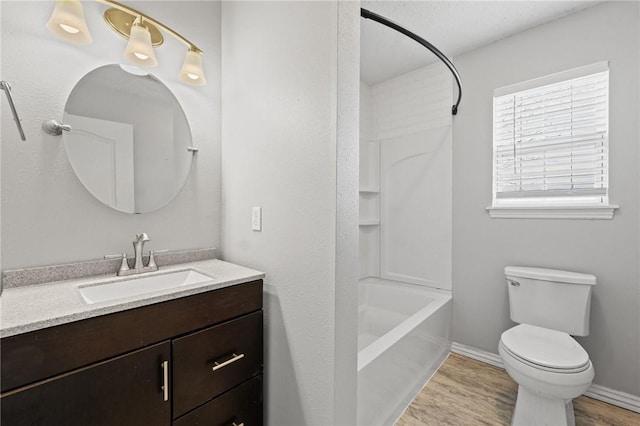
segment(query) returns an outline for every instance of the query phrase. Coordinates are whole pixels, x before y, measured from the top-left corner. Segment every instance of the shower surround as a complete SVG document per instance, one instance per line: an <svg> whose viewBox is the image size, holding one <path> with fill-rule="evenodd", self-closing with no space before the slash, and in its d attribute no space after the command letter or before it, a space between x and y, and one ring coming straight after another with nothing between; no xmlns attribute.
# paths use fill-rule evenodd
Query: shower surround
<svg viewBox="0 0 640 426"><path fill-rule="evenodd" d="M414 396L437 369L450 348L451 291L452 188L452 123L451 106L454 88L450 72L443 64L437 63L371 86L361 82L360 143L360 248L358 394L358 425L393 424Z"/></svg>

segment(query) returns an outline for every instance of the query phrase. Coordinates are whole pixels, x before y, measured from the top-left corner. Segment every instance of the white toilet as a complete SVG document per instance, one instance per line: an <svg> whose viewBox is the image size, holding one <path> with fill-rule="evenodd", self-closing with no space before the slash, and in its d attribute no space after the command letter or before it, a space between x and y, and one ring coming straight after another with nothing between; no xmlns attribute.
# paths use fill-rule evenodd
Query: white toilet
<svg viewBox="0 0 640 426"><path fill-rule="evenodd" d="M589 330L590 306L592 287L597 281L593 275L539 268L510 266L505 268L509 299L511 320L521 324L503 332L499 345L499 352L507 372L519 384L517 400L512 419L513 426L575 425L572 400L584 393L591 384L594 377L594 370L587 353L571 336L588 336Z"/></svg>

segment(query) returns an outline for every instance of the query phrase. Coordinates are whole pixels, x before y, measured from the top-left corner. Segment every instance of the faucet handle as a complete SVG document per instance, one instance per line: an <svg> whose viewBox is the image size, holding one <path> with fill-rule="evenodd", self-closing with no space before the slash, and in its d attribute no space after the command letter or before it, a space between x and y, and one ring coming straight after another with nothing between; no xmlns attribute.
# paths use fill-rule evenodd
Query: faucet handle
<svg viewBox="0 0 640 426"><path fill-rule="evenodd" d="M112 259L121 258L122 260L120 268L118 272L119 276L122 272L127 271L130 269L128 264L127 255L126 253L121 253L123 254L106 255L105 254L104 259Z"/></svg>
<svg viewBox="0 0 640 426"><path fill-rule="evenodd" d="M150 241L150 239L147 234L143 232L144 233L136 234L135 237L135 241L140 241L145 242Z"/></svg>
<svg viewBox="0 0 640 426"><path fill-rule="evenodd" d="M147 267L156 267L157 269L157 265L155 261L155 254L157 253L161 253L168 252L168 249L164 249L162 250L150 250L149 254L149 258L148 262Z"/></svg>

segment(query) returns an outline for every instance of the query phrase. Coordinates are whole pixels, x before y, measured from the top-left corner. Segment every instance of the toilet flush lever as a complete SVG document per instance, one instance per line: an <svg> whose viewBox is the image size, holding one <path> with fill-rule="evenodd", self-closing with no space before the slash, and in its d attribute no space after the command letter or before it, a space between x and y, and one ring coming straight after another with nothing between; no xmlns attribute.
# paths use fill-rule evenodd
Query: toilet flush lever
<svg viewBox="0 0 640 426"><path fill-rule="evenodd" d="M516 281L508 279L507 278L507 281L510 285L515 286L520 286L520 283Z"/></svg>

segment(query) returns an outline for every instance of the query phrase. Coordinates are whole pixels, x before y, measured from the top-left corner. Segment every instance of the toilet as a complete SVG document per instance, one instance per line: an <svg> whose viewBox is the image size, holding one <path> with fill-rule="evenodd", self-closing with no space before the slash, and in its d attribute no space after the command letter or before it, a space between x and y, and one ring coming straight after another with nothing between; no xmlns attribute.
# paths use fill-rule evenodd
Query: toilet
<svg viewBox="0 0 640 426"><path fill-rule="evenodd" d="M572 336L587 336L589 332L590 304L592 291L597 279L592 275L542 268L508 266L504 269L508 290L511 320L520 324L505 331L501 337L498 350L507 372L518 385L518 394L511 424L515 426L575 425L572 400L585 392L591 384L594 377L594 369L586 351Z"/></svg>

